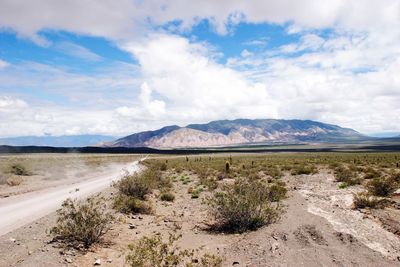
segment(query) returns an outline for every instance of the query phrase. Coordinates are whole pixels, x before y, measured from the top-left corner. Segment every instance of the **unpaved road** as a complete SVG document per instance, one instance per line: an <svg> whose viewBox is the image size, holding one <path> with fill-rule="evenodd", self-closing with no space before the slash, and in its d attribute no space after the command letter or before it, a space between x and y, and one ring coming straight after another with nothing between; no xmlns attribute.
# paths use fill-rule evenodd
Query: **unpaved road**
<svg viewBox="0 0 400 267"><path fill-rule="evenodd" d="M93 178L88 180L69 185L62 186L24 194L2 199L0 199L0 236L8 233L13 230L17 229L42 217L54 211L59 208L64 200L68 198L82 198L101 191L110 186L111 182L117 180L127 171L131 173L139 170L140 168L139 161L135 161L123 167L119 166L115 166L104 172L100 173L95 173Z"/></svg>

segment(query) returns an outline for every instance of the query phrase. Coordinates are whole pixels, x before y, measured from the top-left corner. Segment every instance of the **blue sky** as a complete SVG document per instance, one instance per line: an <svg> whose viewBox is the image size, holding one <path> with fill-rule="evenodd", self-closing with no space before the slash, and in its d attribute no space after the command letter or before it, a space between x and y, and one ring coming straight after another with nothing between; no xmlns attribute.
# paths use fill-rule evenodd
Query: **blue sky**
<svg viewBox="0 0 400 267"><path fill-rule="evenodd" d="M400 132L400 82L398 76L400 69L400 4L395 0L356 2L352 4L339 0L330 1L324 5L304 0L295 3L288 1L253 1L246 3L239 1L170 1L155 0L143 2L125 0L117 3L112 1L84 1L72 0L56 3L39 0L35 2L14 1L0 4L0 137L25 135L104 134L118 136L171 124L200 123L218 119L257 118L311 119L353 128L363 133Z"/></svg>

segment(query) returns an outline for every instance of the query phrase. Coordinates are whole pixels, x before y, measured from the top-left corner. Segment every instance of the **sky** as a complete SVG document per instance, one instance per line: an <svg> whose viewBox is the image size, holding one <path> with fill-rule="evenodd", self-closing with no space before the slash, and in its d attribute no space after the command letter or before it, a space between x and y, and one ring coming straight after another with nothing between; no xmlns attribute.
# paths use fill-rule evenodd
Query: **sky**
<svg viewBox="0 0 400 267"><path fill-rule="evenodd" d="M202 123L214 120L243 118L310 119L352 128L364 134L400 132L400 0L295 0L229 0L191 0L68 0L62 1L40 0L0 0L0 137L26 136L96 134L120 136L173 124L182 126L192 123Z"/></svg>

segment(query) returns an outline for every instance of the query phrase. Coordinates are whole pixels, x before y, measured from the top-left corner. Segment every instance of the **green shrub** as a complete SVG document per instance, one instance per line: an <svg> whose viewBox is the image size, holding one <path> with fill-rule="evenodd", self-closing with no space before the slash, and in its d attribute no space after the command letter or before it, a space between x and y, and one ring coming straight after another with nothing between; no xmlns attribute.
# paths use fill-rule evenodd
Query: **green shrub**
<svg viewBox="0 0 400 267"><path fill-rule="evenodd" d="M279 214L279 208L277 205L274 209L269 199L270 189L266 183L256 180L247 180L239 178L234 184L225 186L225 191L215 193L212 197L208 199L208 203L211 215L215 218L216 223L214 227L218 230L233 232L242 232L248 230L253 230L267 224L271 223L277 219Z"/></svg>
<svg viewBox="0 0 400 267"><path fill-rule="evenodd" d="M285 183L281 181L277 181L277 182L269 186L268 193L268 199L272 202L277 202L285 198L287 193L286 185Z"/></svg>
<svg viewBox="0 0 400 267"><path fill-rule="evenodd" d="M152 190L152 185L153 181L147 179L142 175L136 173L134 174L125 176L115 184L115 187L117 187L120 193L124 195L129 196L133 198L137 198L143 200L147 194L149 194Z"/></svg>
<svg viewBox="0 0 400 267"><path fill-rule="evenodd" d="M103 235L109 230L109 226L113 218L111 214L107 210L105 203L104 198L92 197L84 201L79 201L68 199L63 202L62 208L57 211L58 218L56 226L51 229L51 233L55 234L57 239L66 242L67 245L79 248L83 247L87 248L94 243L100 242Z"/></svg>
<svg viewBox="0 0 400 267"><path fill-rule="evenodd" d="M314 174L318 172L318 169L313 165L298 165L294 167L293 166L291 173L293 175L300 175L304 174L307 175Z"/></svg>
<svg viewBox="0 0 400 267"><path fill-rule="evenodd" d="M361 179L357 176L357 173L343 166L340 166L336 168L334 173L335 177L335 180L338 182L345 182L348 186L352 185L359 184L361 183Z"/></svg>
<svg viewBox="0 0 400 267"><path fill-rule="evenodd" d="M148 237L143 237L135 243L128 246L130 251L126 258L126 261L129 266L136 267L172 267L176 266L191 267L222 267L222 259L219 257L214 255L206 254L200 257L196 257L196 251L192 250L181 250L175 243L179 237L172 235L170 235L168 242L163 242L160 236Z"/></svg>
<svg viewBox="0 0 400 267"><path fill-rule="evenodd" d="M353 197L353 204L355 209L359 209L370 208L375 209L379 208L383 208L385 204L385 201L381 199L379 199L373 196L366 192L362 192L362 193L355 194Z"/></svg>
<svg viewBox="0 0 400 267"><path fill-rule="evenodd" d="M146 201L128 196L124 195L119 195L114 198L113 207L120 212L127 214L131 213L135 214L137 213L146 214L150 214L152 213L152 209L151 205L146 202Z"/></svg>
<svg viewBox="0 0 400 267"><path fill-rule="evenodd" d="M374 195L379 196L385 197L391 195L397 188L397 184L391 177L385 176L387 177L376 178L370 181L367 185L368 191Z"/></svg>
<svg viewBox="0 0 400 267"><path fill-rule="evenodd" d="M372 179L381 177L383 175L380 172L370 167L369 167L364 170L365 173L364 178L365 179Z"/></svg>
<svg viewBox="0 0 400 267"><path fill-rule="evenodd" d="M347 182L341 182L338 186L339 189L344 189L348 187L349 186Z"/></svg>
<svg viewBox="0 0 400 267"><path fill-rule="evenodd" d="M162 194L161 192L160 199L163 201L173 202L175 198L175 195L173 193L169 192L163 192Z"/></svg>

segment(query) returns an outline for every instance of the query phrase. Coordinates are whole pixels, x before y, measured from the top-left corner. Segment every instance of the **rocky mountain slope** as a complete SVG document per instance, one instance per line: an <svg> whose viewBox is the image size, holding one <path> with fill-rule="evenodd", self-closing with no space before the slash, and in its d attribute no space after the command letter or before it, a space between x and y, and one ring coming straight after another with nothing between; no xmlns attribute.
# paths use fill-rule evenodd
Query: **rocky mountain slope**
<svg viewBox="0 0 400 267"><path fill-rule="evenodd" d="M137 133L104 144L103 146L110 147L143 147L166 148L203 147L228 146L247 144L299 143L312 142L339 142L365 139L366 137L354 130L334 125L308 120L287 120L265 119L252 120L246 119L238 119L236 120L225 120L215 121L205 124L192 124L185 127L173 126L169 126L153 131L149 131Z"/></svg>

